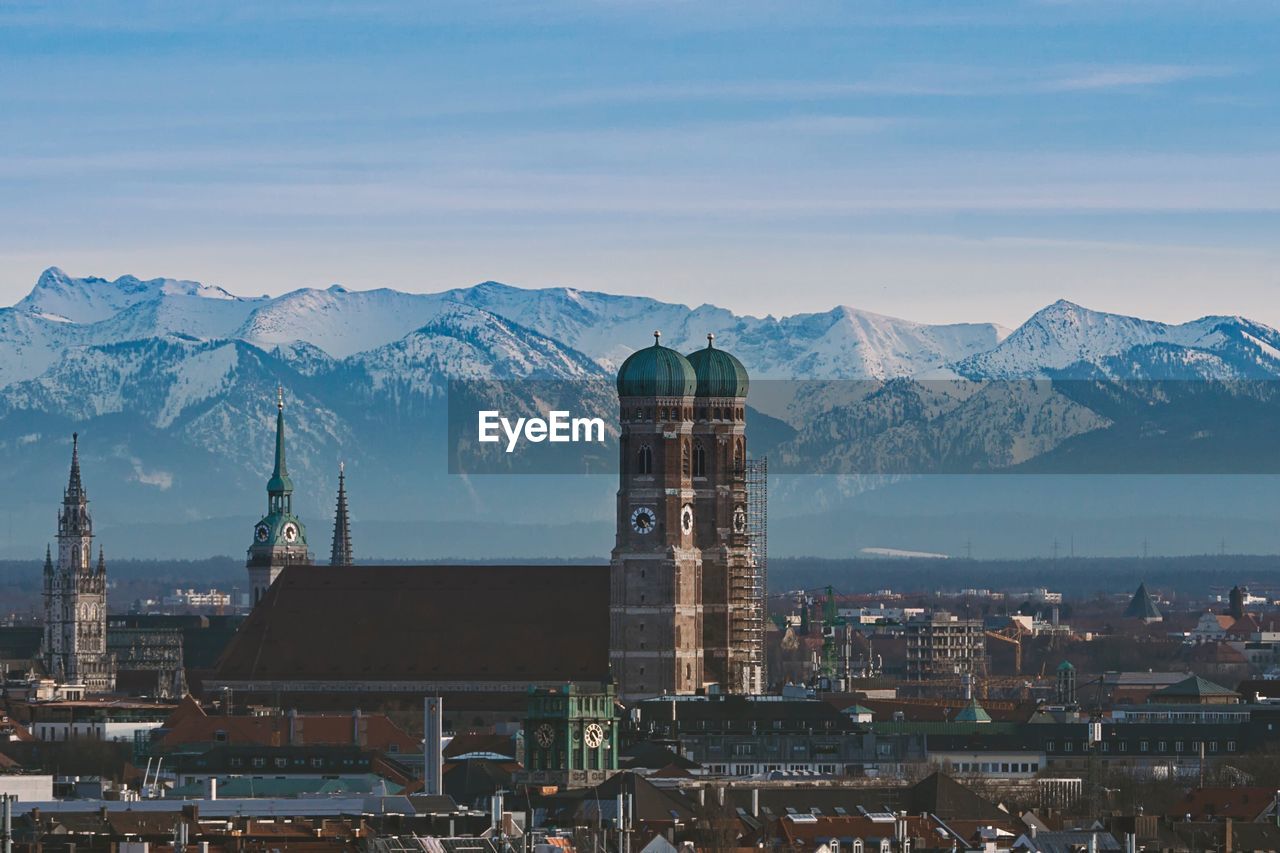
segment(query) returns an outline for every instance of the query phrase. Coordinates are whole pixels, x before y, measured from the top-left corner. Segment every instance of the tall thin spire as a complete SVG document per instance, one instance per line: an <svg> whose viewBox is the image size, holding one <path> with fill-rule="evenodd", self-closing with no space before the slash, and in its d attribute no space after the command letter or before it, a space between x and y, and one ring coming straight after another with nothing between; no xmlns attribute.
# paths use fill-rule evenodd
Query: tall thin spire
<svg viewBox="0 0 1280 853"><path fill-rule="evenodd" d="M69 481L65 499L78 501L84 494L81 478L80 466L78 456L78 432L73 432L73 449Z"/></svg>
<svg viewBox="0 0 1280 853"><path fill-rule="evenodd" d="M51 548L48 543L46 546L46 557L44 565L44 571L46 575L51 575L53 572L53 563L51 553Z"/></svg>
<svg viewBox="0 0 1280 853"><path fill-rule="evenodd" d="M287 477L287 470L285 454L284 431L284 407L282 386L278 386L276 443L273 477Z"/></svg>
<svg viewBox="0 0 1280 853"><path fill-rule="evenodd" d="M285 448L285 435L283 389L278 386L276 436L273 472L268 483L269 503L272 511L290 512L289 497L294 489L287 471Z"/></svg>
<svg viewBox="0 0 1280 853"><path fill-rule="evenodd" d="M97 567L96 568L96 574L99 576L105 576L106 572L104 553L103 548L100 543Z"/></svg>
<svg viewBox="0 0 1280 853"><path fill-rule="evenodd" d="M347 498L345 490L345 468L344 463L340 463L339 470L339 479L330 564L334 566L346 566L352 564L352 550L349 527Z"/></svg>

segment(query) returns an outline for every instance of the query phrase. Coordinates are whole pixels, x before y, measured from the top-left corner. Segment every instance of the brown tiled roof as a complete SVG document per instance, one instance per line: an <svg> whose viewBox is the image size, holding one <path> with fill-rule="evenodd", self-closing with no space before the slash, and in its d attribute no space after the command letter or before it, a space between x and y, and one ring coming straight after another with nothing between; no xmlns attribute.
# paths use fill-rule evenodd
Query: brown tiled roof
<svg viewBox="0 0 1280 853"><path fill-rule="evenodd" d="M419 748L419 742L383 714L377 713L362 714L358 719L349 714L298 714L291 718L287 713L259 716L237 715L208 715L188 696L166 723L162 743L166 749L183 745L220 742L269 746L289 745L291 728L294 736L292 743L306 745L357 745L384 752L390 751L411 752Z"/></svg>
<svg viewBox="0 0 1280 853"><path fill-rule="evenodd" d="M1168 809L1171 819L1182 820L1189 814L1193 820L1207 820L1229 818L1245 821L1253 821L1275 802L1275 788L1257 787L1206 787L1192 790Z"/></svg>
<svg viewBox="0 0 1280 853"><path fill-rule="evenodd" d="M465 681L541 681L604 680L608 672L609 620L609 571L607 566L478 565L362 566L349 567L287 566L246 620L218 663L218 680Z"/></svg>
<svg viewBox="0 0 1280 853"><path fill-rule="evenodd" d="M866 816L843 816L835 817L802 815L800 822L785 816L777 821L778 834L784 841L786 846L796 849L815 849L834 837L844 839L893 838L896 830L895 822L876 821ZM909 837L936 838L936 823L925 817L914 815L905 818Z"/></svg>

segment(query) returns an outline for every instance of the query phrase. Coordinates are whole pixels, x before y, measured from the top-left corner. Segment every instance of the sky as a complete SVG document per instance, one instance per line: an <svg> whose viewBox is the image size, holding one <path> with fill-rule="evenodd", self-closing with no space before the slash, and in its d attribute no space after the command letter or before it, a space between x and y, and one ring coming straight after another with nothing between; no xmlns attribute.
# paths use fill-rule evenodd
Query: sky
<svg viewBox="0 0 1280 853"><path fill-rule="evenodd" d="M0 305L16 302L48 265L79 275L190 278L248 295L327 285L431 291L493 279L521 286L570 286L779 315L846 305L926 322L993 321L1012 327L1055 299L1168 321L1237 313L1280 327L1280 5L1254 0L1043 0L1039 2L578 0L563 2L158 2L8 0L0 5Z"/></svg>

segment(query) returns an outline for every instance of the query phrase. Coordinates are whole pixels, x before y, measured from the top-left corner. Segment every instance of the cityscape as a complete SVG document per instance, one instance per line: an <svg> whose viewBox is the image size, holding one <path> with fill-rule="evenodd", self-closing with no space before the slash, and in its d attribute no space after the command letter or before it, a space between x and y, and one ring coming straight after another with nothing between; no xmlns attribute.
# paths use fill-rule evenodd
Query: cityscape
<svg viewBox="0 0 1280 853"><path fill-rule="evenodd" d="M1274 0L736 0L277 0L0 2L0 853L1280 853L1280 10Z"/></svg>
<svg viewBox="0 0 1280 853"><path fill-rule="evenodd" d="M655 335L623 361L616 376L619 465L614 548L610 564L374 564L358 559L359 513L339 465L333 518L306 522L294 511L286 396L275 392L273 443L264 449L265 515L246 532L245 592L183 589L121 608L110 602L111 565L94 531L81 435L74 433L55 539L44 557L41 616L3 628L5 841L15 848L153 845L240 849L271 845L399 850L418 845L600 849L732 848L927 850L1190 849L1266 849L1280 837L1276 722L1280 721L1280 642L1276 591L1240 585L1167 595L1143 582L1129 593L1083 596L1044 587L915 591L771 588L767 569L768 461L749 452L750 369L714 340L684 356Z"/></svg>

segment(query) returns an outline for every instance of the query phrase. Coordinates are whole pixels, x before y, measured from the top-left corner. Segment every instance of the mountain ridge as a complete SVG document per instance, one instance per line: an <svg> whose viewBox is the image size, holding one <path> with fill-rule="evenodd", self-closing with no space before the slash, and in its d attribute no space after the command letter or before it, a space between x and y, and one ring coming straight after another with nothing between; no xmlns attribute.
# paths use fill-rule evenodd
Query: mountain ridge
<svg viewBox="0 0 1280 853"><path fill-rule="evenodd" d="M1028 464L1109 428L1112 418L1050 387L1017 394L989 380L1103 382L1131 408L1151 401L1121 387L1126 380L1280 378L1280 332L1246 318L1222 314L1175 325L1099 312L1060 299L1011 330L992 323L923 324L844 306L780 317L741 315L713 304L691 306L565 287L526 289L493 281L431 293L304 287L279 296L237 296L226 289L175 278L74 278L54 266L41 275L31 293L0 313L0 463L18 536L39 536L64 474L68 435L77 428L108 526L125 522L117 513L189 519L237 516L260 497L277 385L287 390L291 467L301 488L295 504L313 518L328 514L337 462L346 461L352 487L374 482L355 514L387 521L495 519L494 524L538 524L551 504L560 521L609 525L610 477L560 480L549 487L533 477L459 477L444 472L449 380L588 380L575 404L611 423L617 414L609 380L618 363L661 328L664 343L686 352L705 346L707 333L744 361L754 380L803 379L809 382L754 382L750 415L770 428L753 431L755 449L811 472L862 474L889 459L945 468L959 460L974 471ZM842 506L868 486L817 486L779 487L779 519ZM403 542L405 556L433 554L431 541ZM506 402L519 407L520 382L513 382Z"/></svg>

